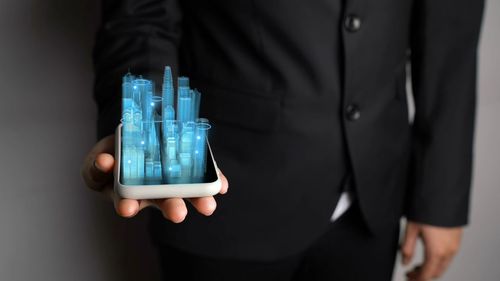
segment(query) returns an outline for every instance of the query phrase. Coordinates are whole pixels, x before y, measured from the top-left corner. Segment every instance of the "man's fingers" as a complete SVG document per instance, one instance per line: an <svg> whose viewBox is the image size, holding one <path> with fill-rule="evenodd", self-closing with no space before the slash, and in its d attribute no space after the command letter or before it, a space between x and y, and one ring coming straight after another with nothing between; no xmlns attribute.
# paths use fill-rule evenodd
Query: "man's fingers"
<svg viewBox="0 0 500 281"><path fill-rule="evenodd" d="M92 189L100 191L104 189L104 187L112 178L112 172L114 164L114 157L112 156L114 145L114 136L112 135L102 139L96 144L88 154L82 167L81 174L87 186Z"/></svg>
<svg viewBox="0 0 500 281"><path fill-rule="evenodd" d="M406 273L406 277L407 276L409 281L415 281L417 277L417 276L421 270L421 265L417 266L415 266L412 270Z"/></svg>
<svg viewBox="0 0 500 281"><path fill-rule="evenodd" d="M179 223L183 221L185 218L187 214L187 209L184 200L180 198L171 198L167 199L164 199L157 201L157 205L161 210L165 218L175 223Z"/></svg>
<svg viewBox="0 0 500 281"><path fill-rule="evenodd" d="M414 244L413 239L413 228L417 228L417 236L422 238L424 246L425 257L424 264L420 267L415 267L412 271L407 273L409 280L414 281L425 281L440 277L445 272L453 257L457 252L459 248L462 231L461 227L452 228L440 227L416 223L414 222L409 222L407 226L407 233L405 239L405 244L402 250L407 256L413 255Z"/></svg>
<svg viewBox="0 0 500 281"><path fill-rule="evenodd" d="M446 256L437 251L429 246L429 244L424 244L426 245L425 254L425 258L424 263L420 266L415 267L412 271L407 274L409 280L414 281L428 281L440 276L439 271L443 268L443 264L446 260Z"/></svg>
<svg viewBox="0 0 500 281"><path fill-rule="evenodd" d="M436 272L436 276L434 277L438 278L442 276L445 272L447 269L453 258L453 256L449 256L445 258L444 258L439 265L438 268Z"/></svg>
<svg viewBox="0 0 500 281"><path fill-rule="evenodd" d="M101 153L97 155L93 165L95 169L99 172L101 172L107 174L111 173L113 171L114 163L114 158L111 154L107 153Z"/></svg>
<svg viewBox="0 0 500 281"><path fill-rule="evenodd" d="M221 189L219 193L222 194L226 194L228 190L228 181L226 177L224 175L219 169L218 172L222 183L222 185Z"/></svg>
<svg viewBox="0 0 500 281"><path fill-rule="evenodd" d="M215 210L217 205L215 199L211 196L209 197L194 198L188 199L198 212L206 216L210 216Z"/></svg>
<svg viewBox="0 0 500 281"><path fill-rule="evenodd" d="M403 257L402 261L403 265L408 265L411 261L413 257L416 245L417 239L419 234L419 230L418 226L413 223L409 222L407 223L403 244L401 248L402 257Z"/></svg>
<svg viewBox="0 0 500 281"><path fill-rule="evenodd" d="M130 199L118 199L116 203L115 204L115 209L118 215L123 216L121 217L129 218L135 216L139 211L139 202L138 200Z"/></svg>
<svg viewBox="0 0 500 281"><path fill-rule="evenodd" d="M431 280L436 277L437 277L438 270L443 259L440 257L436 255L431 255L427 257L426 257L421 269L416 272L415 279L413 280L420 281L427 281Z"/></svg>
<svg viewBox="0 0 500 281"><path fill-rule="evenodd" d="M122 198L114 192L113 188L108 183L103 190L103 194L112 199L113 203L116 213L122 217L129 218L134 216L140 211L139 204L140 203L138 200Z"/></svg>
<svg viewBox="0 0 500 281"><path fill-rule="evenodd" d="M112 178L112 172L114 164L114 158L111 154L105 153L101 153L96 156L94 160L90 160L86 172L84 172L83 176L88 186L89 187L94 190L101 191L107 183L109 183Z"/></svg>

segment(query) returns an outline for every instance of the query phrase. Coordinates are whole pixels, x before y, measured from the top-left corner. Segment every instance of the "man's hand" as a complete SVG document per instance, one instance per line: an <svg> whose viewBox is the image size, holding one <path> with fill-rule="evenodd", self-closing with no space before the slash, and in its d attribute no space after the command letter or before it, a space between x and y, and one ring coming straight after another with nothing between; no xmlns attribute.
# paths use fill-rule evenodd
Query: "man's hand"
<svg viewBox="0 0 500 281"><path fill-rule="evenodd" d="M425 281L440 277L445 271L459 248L463 231L461 227L439 227L408 221L404 240L401 251L403 258L403 265L408 265L411 261L414 254L417 238L421 237L424 247L425 254L424 262L407 273L408 280L415 281Z"/></svg>
<svg viewBox="0 0 500 281"><path fill-rule="evenodd" d="M137 200L120 198L113 190L113 169L115 164L114 157L114 135L110 135L97 143L88 154L85 159L82 168L82 176L87 186L96 191L101 191L106 194L113 200L115 209L118 214L123 217L133 217L141 210L149 206L155 206L162 211L164 217L175 223L181 223L187 214L187 210L184 199L179 198L175 198L148 200ZM211 195L210 197L194 198L187 199L196 209L200 213L207 216L211 215L216 209L216 201ZM225 194L228 189L228 181L219 170L222 186L220 194Z"/></svg>

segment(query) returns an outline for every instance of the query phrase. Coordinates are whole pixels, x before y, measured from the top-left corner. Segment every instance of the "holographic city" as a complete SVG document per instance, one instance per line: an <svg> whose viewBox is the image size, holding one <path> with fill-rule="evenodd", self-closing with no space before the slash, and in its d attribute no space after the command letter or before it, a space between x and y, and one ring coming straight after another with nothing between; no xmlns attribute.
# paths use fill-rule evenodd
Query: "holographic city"
<svg viewBox="0 0 500 281"><path fill-rule="evenodd" d="M161 96L155 96L154 82L128 73L123 77L122 90L122 113L121 174L121 182L126 185L147 185L185 183L193 183L200 182L205 174L207 153L207 132L211 127L207 119L198 117L201 98L200 92L195 89L190 89L188 77L179 77L177 81L177 95L175 95L171 68L167 66L165 70Z"/></svg>

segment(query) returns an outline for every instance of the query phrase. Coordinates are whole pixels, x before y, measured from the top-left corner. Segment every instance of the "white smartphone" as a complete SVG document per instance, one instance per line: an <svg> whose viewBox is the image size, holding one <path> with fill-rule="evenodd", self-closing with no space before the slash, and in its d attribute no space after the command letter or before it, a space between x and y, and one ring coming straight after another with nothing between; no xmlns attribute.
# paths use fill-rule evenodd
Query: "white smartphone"
<svg viewBox="0 0 500 281"><path fill-rule="evenodd" d="M172 198L176 197L181 198L189 198L211 196L219 193L222 185L219 175L218 169L209 144L207 139L207 145L208 149L206 171L201 183L194 183L170 184L144 185L126 185L122 183L122 178L120 173L121 165L121 135L122 137L121 129L122 125L121 124L116 128L115 141L115 155L114 178L114 189L117 194L124 198L135 199L149 199Z"/></svg>

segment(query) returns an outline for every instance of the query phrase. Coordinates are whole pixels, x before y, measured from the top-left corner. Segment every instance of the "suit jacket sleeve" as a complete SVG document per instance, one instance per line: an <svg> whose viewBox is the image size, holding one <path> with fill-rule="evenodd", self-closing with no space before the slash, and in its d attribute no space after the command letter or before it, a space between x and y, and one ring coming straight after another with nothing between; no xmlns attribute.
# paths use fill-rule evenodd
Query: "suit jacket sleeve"
<svg viewBox="0 0 500 281"><path fill-rule="evenodd" d="M409 193L406 214L409 220L440 226L462 226L468 223L469 195L470 191L474 125L475 120L476 80L476 61L478 40L484 4L482 0L420 0L415 2L412 24L411 49L412 79L415 102L415 117L413 127L413 185Z"/></svg>
<svg viewBox="0 0 500 281"><path fill-rule="evenodd" d="M93 54L95 73L95 84L94 95L98 108L98 139L113 133L120 119L121 103L121 86L122 76L130 70L133 73L143 75L155 81L161 81L164 65L170 65L175 75L177 71L178 59L178 48L181 36L181 11L178 0L102 0L102 22L96 38L96 43Z"/></svg>

